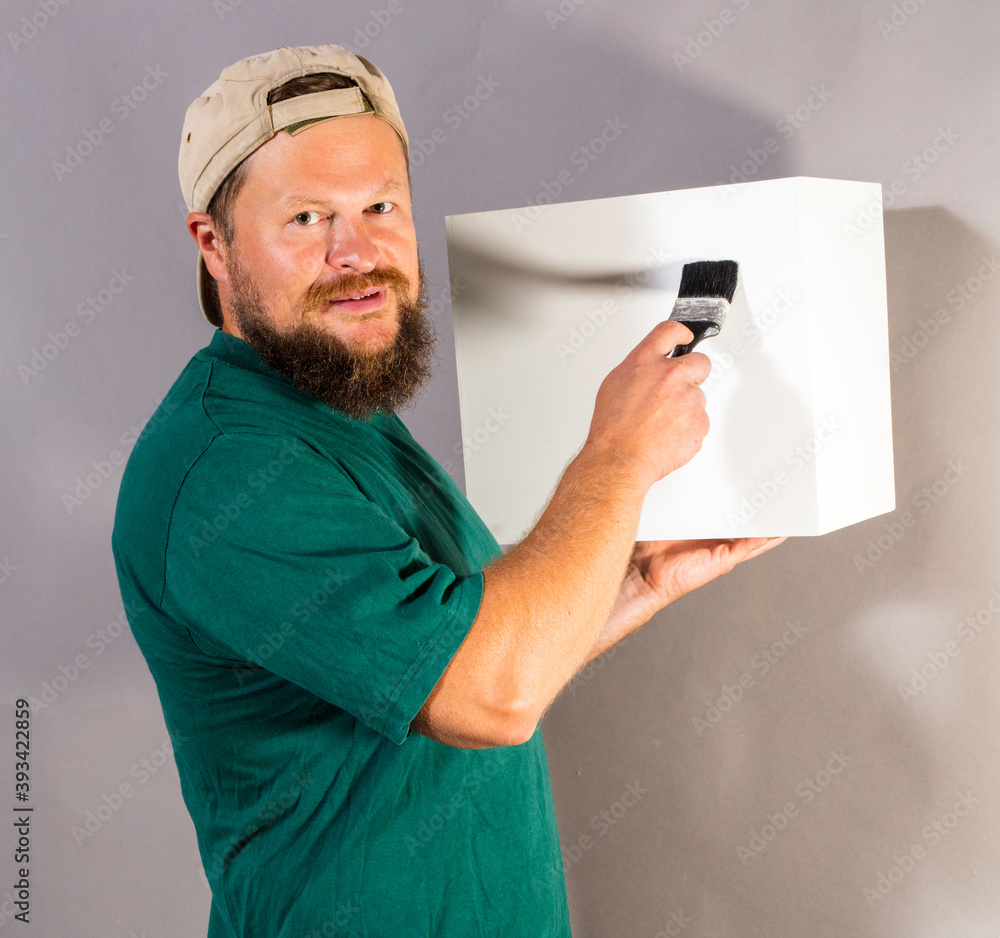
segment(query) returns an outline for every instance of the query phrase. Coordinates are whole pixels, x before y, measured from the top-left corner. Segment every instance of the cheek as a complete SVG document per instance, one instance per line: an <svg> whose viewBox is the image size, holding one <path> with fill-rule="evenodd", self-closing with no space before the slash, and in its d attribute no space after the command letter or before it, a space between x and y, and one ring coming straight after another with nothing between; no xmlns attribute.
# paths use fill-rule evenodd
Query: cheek
<svg viewBox="0 0 1000 938"><path fill-rule="evenodd" d="M393 239L383 252L393 266L397 267L412 278L416 278L419 264L417 245L415 238L400 237Z"/></svg>
<svg viewBox="0 0 1000 938"><path fill-rule="evenodd" d="M303 291L313 283L322 278L325 265L325 250L323 245L317 241L313 243L306 243L304 238L293 244L277 242L267 245L260 259L262 277L277 291L294 293Z"/></svg>

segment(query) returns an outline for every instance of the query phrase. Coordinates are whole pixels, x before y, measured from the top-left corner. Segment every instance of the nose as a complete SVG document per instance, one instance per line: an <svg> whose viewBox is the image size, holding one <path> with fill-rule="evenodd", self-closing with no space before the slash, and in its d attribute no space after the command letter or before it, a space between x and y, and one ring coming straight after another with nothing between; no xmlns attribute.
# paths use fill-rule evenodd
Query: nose
<svg viewBox="0 0 1000 938"><path fill-rule="evenodd" d="M380 256L380 251L363 220L356 220L338 216L331 227L331 241L326 260L328 265L340 272L352 271L362 273L368 273L376 267Z"/></svg>

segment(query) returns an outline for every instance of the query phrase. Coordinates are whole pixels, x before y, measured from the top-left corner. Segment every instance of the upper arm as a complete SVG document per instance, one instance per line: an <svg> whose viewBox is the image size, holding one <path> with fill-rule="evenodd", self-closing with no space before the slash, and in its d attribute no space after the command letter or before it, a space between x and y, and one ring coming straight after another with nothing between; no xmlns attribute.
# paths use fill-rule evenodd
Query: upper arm
<svg viewBox="0 0 1000 938"><path fill-rule="evenodd" d="M215 441L186 478L172 516L165 565L164 608L188 626L196 640L200 633L346 711L399 743L406 737L409 727L466 634L481 599L481 574L459 577L448 566L433 562L413 536L361 492L345 472L303 444L260 434L249 440L234 434Z"/></svg>

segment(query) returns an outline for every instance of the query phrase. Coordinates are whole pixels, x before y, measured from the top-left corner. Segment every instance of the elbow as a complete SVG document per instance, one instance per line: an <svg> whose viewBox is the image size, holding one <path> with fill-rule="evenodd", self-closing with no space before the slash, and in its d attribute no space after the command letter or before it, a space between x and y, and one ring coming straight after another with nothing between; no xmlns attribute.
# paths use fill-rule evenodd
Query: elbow
<svg viewBox="0 0 1000 938"><path fill-rule="evenodd" d="M500 691L496 689L496 693L488 701L480 701L477 708L478 712L475 722L483 738L489 741L484 744L490 746L519 746L531 739L537 728L544 710L530 693L523 692L526 688L513 688L509 686Z"/></svg>
<svg viewBox="0 0 1000 938"><path fill-rule="evenodd" d="M497 746L516 746L524 744L531 739L537 729L539 717L534 710L524 710L512 707L503 712L501 716L493 722L489 736L492 741L488 745Z"/></svg>
<svg viewBox="0 0 1000 938"><path fill-rule="evenodd" d="M436 741L455 747L472 749L519 746L530 740L536 731L540 716L535 708L519 707L511 704L475 705L444 709L428 701L411 725L413 730Z"/></svg>

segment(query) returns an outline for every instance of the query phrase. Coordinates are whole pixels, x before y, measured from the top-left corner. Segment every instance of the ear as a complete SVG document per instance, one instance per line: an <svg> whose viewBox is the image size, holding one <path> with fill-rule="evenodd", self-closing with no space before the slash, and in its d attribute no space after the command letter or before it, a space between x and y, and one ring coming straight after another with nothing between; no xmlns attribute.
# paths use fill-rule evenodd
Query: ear
<svg viewBox="0 0 1000 938"><path fill-rule="evenodd" d="M202 212L192 212L187 217L186 221L187 227L202 254L208 271L217 282L229 282L225 264L225 256L220 237L209 215Z"/></svg>

